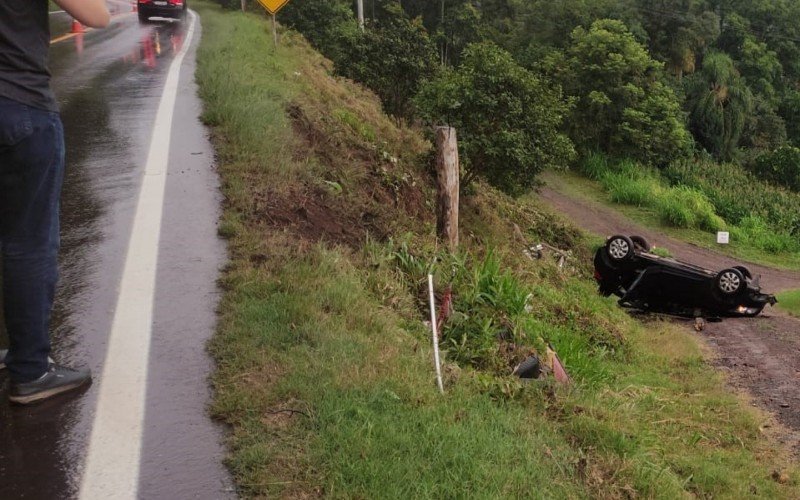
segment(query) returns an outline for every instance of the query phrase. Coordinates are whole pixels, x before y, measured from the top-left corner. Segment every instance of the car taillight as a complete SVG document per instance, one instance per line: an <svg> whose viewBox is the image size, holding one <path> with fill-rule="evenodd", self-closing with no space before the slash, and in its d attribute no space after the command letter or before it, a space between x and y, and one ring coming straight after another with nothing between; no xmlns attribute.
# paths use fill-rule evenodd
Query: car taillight
<svg viewBox="0 0 800 500"><path fill-rule="evenodd" d="M183 1L181 0L168 0L169 4L174 5L179 5L177 6L183 5Z"/></svg>
<svg viewBox="0 0 800 500"><path fill-rule="evenodd" d="M147 4L152 2L154 0L138 0L138 3L141 4Z"/></svg>

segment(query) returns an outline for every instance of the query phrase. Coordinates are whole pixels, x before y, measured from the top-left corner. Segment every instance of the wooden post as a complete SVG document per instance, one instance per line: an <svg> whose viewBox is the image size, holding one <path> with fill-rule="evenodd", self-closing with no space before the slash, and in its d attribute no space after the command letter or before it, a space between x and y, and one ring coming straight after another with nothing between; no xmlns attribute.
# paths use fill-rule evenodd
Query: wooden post
<svg viewBox="0 0 800 500"><path fill-rule="evenodd" d="M459 209L459 177L460 173L457 140L456 128L444 127L437 127L435 132L437 183L437 234L448 246L452 252L457 249L459 237L458 221Z"/></svg>
<svg viewBox="0 0 800 500"><path fill-rule="evenodd" d="M242 12L246 12L246 0L240 0L241 8Z"/></svg>
<svg viewBox="0 0 800 500"><path fill-rule="evenodd" d="M276 15L272 13L271 19L272 17L272 31L274 43L274 45L277 49L278 43L278 39L276 23Z"/></svg>

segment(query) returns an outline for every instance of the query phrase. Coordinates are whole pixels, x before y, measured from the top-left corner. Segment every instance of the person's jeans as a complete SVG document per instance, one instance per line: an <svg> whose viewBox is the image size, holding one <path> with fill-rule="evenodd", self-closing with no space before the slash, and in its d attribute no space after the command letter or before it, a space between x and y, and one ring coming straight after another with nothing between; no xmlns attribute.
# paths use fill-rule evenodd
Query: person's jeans
<svg viewBox="0 0 800 500"><path fill-rule="evenodd" d="M47 371L50 348L49 324L58 274L57 261L59 246L59 210L64 171L64 145L63 130L59 114L34 108L0 97L0 246L2 250L2 283L5 323L9 338L9 352L5 360L12 381L19 383L35 380Z"/></svg>

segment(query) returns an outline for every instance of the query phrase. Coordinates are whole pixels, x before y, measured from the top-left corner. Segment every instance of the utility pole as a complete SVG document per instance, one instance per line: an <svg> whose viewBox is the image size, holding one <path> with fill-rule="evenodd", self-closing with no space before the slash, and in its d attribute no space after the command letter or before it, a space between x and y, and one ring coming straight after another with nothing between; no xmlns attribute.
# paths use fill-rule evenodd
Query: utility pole
<svg viewBox="0 0 800 500"><path fill-rule="evenodd" d="M360 29L363 31L365 27L364 14L364 7L363 0L357 0L357 4L358 20Z"/></svg>

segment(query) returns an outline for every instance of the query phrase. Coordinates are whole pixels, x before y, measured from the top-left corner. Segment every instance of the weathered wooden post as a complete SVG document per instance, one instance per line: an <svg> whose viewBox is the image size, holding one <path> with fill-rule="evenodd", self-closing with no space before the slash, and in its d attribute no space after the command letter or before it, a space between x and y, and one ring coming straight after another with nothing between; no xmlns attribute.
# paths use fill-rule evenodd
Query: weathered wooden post
<svg viewBox="0 0 800 500"><path fill-rule="evenodd" d="M435 134L437 183L438 190L437 199L437 234L448 246L451 251L455 251L458 245L459 237L458 221L459 215L459 178L460 172L456 128L441 126L436 128Z"/></svg>

